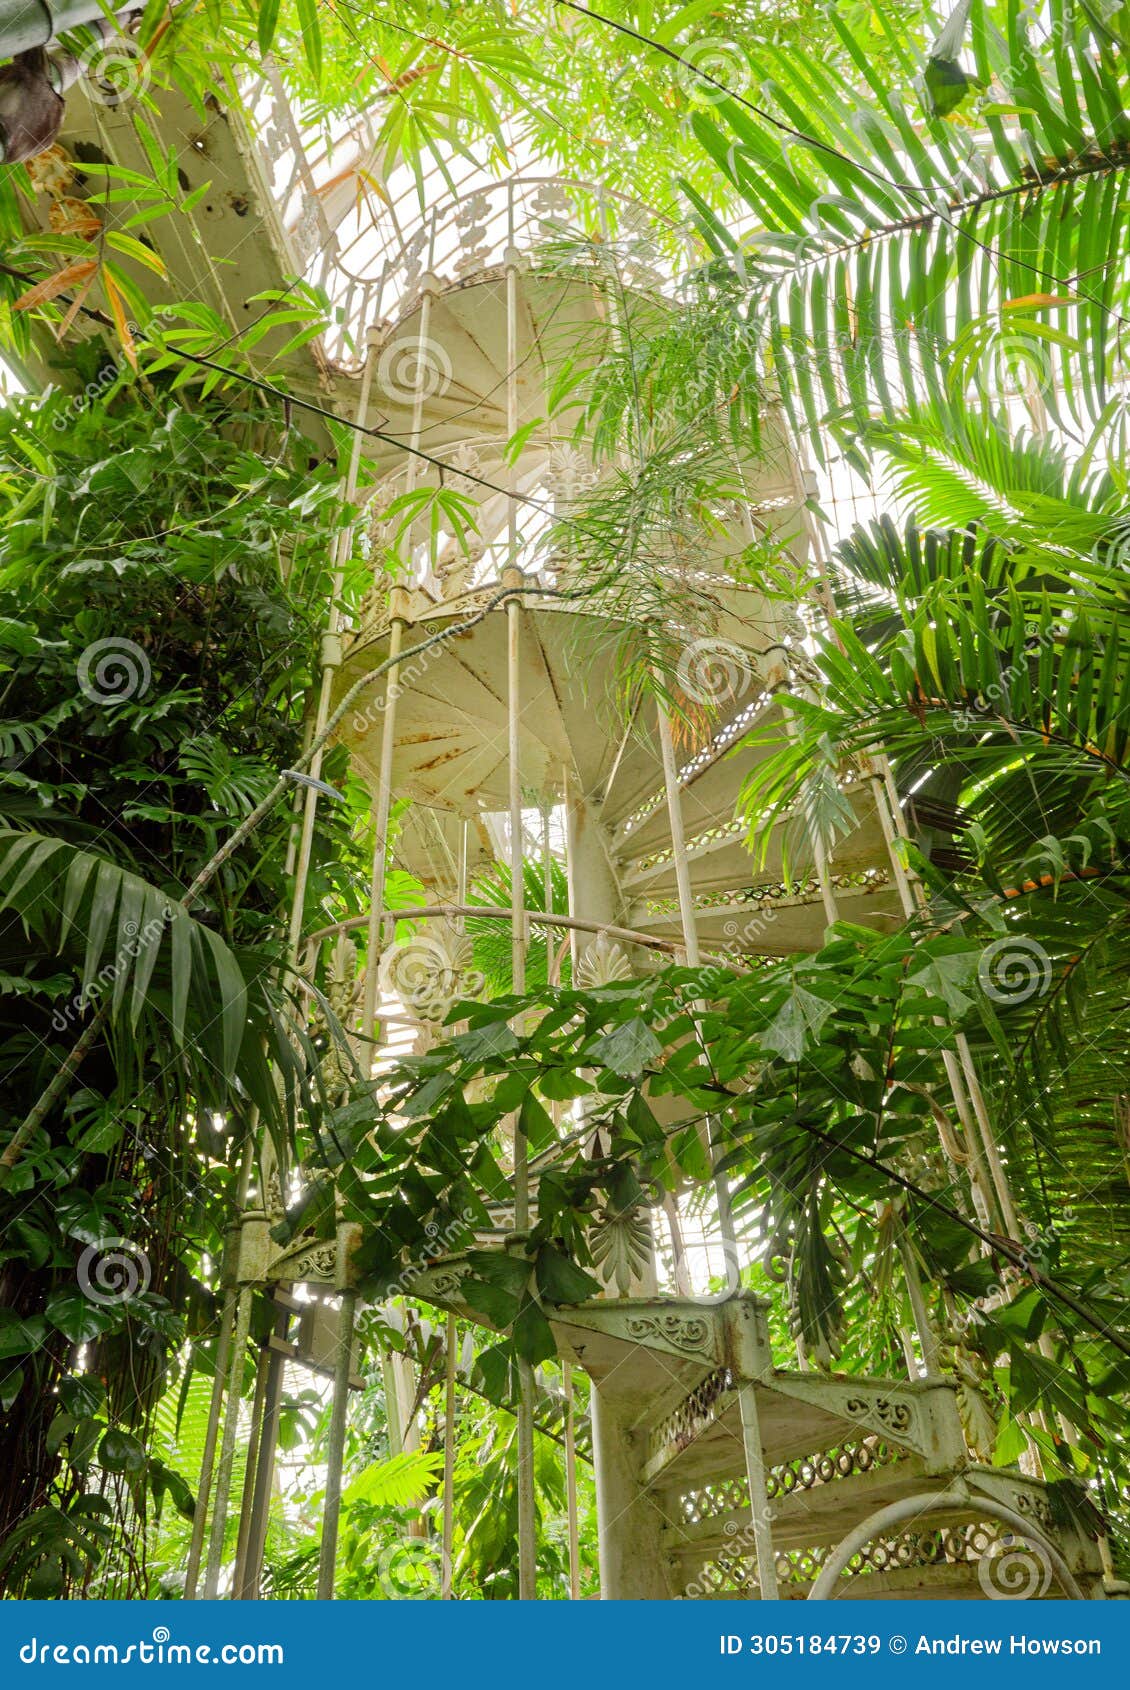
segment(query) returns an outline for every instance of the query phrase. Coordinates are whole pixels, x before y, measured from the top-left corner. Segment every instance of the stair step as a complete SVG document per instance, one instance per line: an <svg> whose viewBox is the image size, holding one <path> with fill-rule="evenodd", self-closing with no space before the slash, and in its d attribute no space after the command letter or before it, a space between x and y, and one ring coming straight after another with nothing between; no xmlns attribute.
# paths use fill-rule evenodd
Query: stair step
<svg viewBox="0 0 1130 1690"><path fill-rule="evenodd" d="M392 849L393 861L397 869L417 878L429 893L444 901L454 900L460 886L460 856L466 838L466 871L469 880L494 861L493 847L481 817L461 818L453 811L412 804L408 807L397 827Z"/></svg>
<svg viewBox="0 0 1130 1690"><path fill-rule="evenodd" d="M685 833L691 837L718 823L732 820L742 783L773 751L772 745L734 746L744 733L771 729L782 718L778 702L754 696L742 699L714 727L714 743L703 747L697 756L686 747L675 755L684 775L679 788ZM662 780L648 790L619 781L605 802L605 824L614 829L613 849L621 858L638 858L664 846L671 837ZM655 801L647 814L636 818L635 813L650 801Z"/></svg>
<svg viewBox="0 0 1130 1690"><path fill-rule="evenodd" d="M860 1519L888 1504L933 1488L923 1458L885 1445L882 1464L783 1492L781 1486L802 1464L798 1461L771 1468L767 1475L774 1545L781 1550L839 1542ZM747 1486L743 1477L723 1485L690 1492L662 1491L654 1497L664 1519L662 1538L666 1552L700 1560L733 1548L735 1542L751 1536ZM688 1512L715 1507L719 1494L744 1493L744 1505L726 1507L697 1519L688 1519ZM848 1456L856 1452L848 1445Z"/></svg>
<svg viewBox="0 0 1130 1690"><path fill-rule="evenodd" d="M833 1599L848 1601L983 1601L991 1598L978 1577L978 1563L935 1562L880 1571L869 1568L844 1575ZM756 1595L756 1576L752 1562L744 1562L732 1572L722 1568L704 1569L688 1580L684 1589L672 1592L687 1599L744 1600ZM782 1568L778 1566L778 1601L805 1601L808 1597L817 1577L782 1577ZM1039 1600L1062 1600L1062 1595L1054 1581Z"/></svg>
<svg viewBox="0 0 1130 1690"><path fill-rule="evenodd" d="M1045 1560L1003 1528L973 1511L959 1518L932 1518L871 1542L853 1558L837 1582L832 1600L990 1600L1002 1597L1033 1600L1061 1599L1065 1595ZM757 1594L756 1563L749 1524L715 1554L697 1555L675 1549L667 1555L667 1575L673 1595L694 1599L746 1599ZM780 1600L807 1599L834 1544L824 1543L795 1547L778 1545L774 1529L777 1593ZM1084 1595L1103 1595L1097 1552L1074 1571Z"/></svg>
<svg viewBox="0 0 1130 1690"><path fill-rule="evenodd" d="M778 819L756 856L746 843L749 828L734 816L739 789L736 783L730 786L729 809L706 824L685 828L686 854L694 882L696 876L715 877L724 872L731 887L782 883L787 853L793 879L800 881L812 873L813 853L802 842L800 819L790 813ZM831 873L850 874L868 866L887 863L886 846L869 782L855 782L844 789L855 814L854 826L834 842L830 858ZM668 829L645 852L634 837L620 856L622 883L626 889L646 886L653 890L663 879L673 879L674 856ZM730 765L728 759L719 766L722 774Z"/></svg>
<svg viewBox="0 0 1130 1690"><path fill-rule="evenodd" d="M827 918L818 886L809 881L800 893L767 889L756 897L718 897L696 906L695 925L703 950L777 956L817 950L823 944ZM901 906L886 867L860 872L858 884L835 888L840 920L890 931L902 921ZM681 944L683 932L676 900L670 896L660 908L661 899L631 903L624 924L645 933Z"/></svg>
<svg viewBox="0 0 1130 1690"><path fill-rule="evenodd" d="M486 478L498 481L507 434L507 304L502 271L496 267L457 285L444 284L432 295L418 426L422 448L438 458L448 457L458 446L469 444L483 457ZM569 354L583 359L586 344L596 353L607 330L597 315L592 289L572 279L524 270L520 276L516 356L519 427L544 415L545 370ZM395 439L410 439L417 425L415 369L420 348L421 303L418 298L387 333L380 352L370 422ZM377 445L376 454L381 472L404 468L404 453ZM430 465L418 465L417 484L424 485L437 474ZM533 448L544 461L544 447L534 442Z"/></svg>
<svg viewBox="0 0 1130 1690"><path fill-rule="evenodd" d="M741 782L757 763L770 754L770 747L735 747L742 735L764 722L771 722L779 707L752 689L723 711L711 727L711 738L698 746L676 745L676 763L681 775L680 792L685 832L697 833L717 822L732 820ZM670 831L661 764L657 773L650 766L622 768L604 795L604 822L610 830L613 853L621 857L637 857L662 846L669 838Z"/></svg>
<svg viewBox="0 0 1130 1690"><path fill-rule="evenodd" d="M747 845L745 827L732 823L718 823L709 835L701 835L687 844L685 856L694 890L709 892L746 886L756 878L755 861ZM630 864L620 874L621 886L627 895L662 897L677 895L674 851L669 848L647 861Z"/></svg>
<svg viewBox="0 0 1130 1690"><path fill-rule="evenodd" d="M745 1389L753 1391L767 1469L796 1468L800 1478L802 1465L847 1451L853 1452L852 1466L862 1464L858 1450L865 1441L878 1439L886 1446L923 1457L936 1472L965 1461L964 1435L958 1418L954 1382L938 1380L896 1381L835 1377L770 1368L760 1375L746 1374ZM703 1377L692 1390L649 1420L639 1469L642 1481L664 1496L724 1483L745 1472L739 1382L731 1368L722 1365Z"/></svg>
<svg viewBox="0 0 1130 1690"><path fill-rule="evenodd" d="M397 708L392 774L393 791L427 806L469 815L481 810L505 811L509 802L506 613L500 608L467 632L416 659L406 658ZM610 756L610 738L604 722L612 719L615 679L609 654L594 651L589 689L569 685L577 642L598 640L600 627L582 615L548 611L536 619L523 617L520 648L521 672L520 756L523 784L538 791L555 791L569 762L578 763L588 784L597 785ZM342 723L341 732L363 777L374 786L378 778L382 724L380 683L374 684L374 699L362 698ZM348 651L337 681L335 699L388 654L386 637L360 637ZM473 599L422 611L404 633L406 650L465 617L476 606Z"/></svg>

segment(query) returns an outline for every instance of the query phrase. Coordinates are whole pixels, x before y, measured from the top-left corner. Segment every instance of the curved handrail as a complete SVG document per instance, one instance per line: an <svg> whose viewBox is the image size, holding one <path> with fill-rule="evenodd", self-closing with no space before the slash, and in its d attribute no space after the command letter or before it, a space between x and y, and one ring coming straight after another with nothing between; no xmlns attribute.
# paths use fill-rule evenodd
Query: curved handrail
<svg viewBox="0 0 1130 1690"><path fill-rule="evenodd" d="M841 1540L826 1561L806 1600L832 1600L835 1585L851 1558L876 1536L893 1526L937 1512L959 1507L973 1506L982 1513L1011 1527L1014 1532L1039 1546L1044 1553L1064 1592L1070 1599L1085 1600L1083 1592L1062 1555L1050 1541L1019 1514L993 1499L974 1495L962 1484L940 1492L925 1492L901 1499L869 1515Z"/></svg>
<svg viewBox="0 0 1130 1690"><path fill-rule="evenodd" d="M529 925L550 926L589 933L677 956L684 948L676 942L615 925L598 923L567 915L528 909L525 916ZM508 906L459 904L451 903L384 911L380 918L382 929L386 922L462 917L511 920L513 910ZM311 946L345 933L367 927L369 917L358 916L324 927L304 937L303 946Z"/></svg>
<svg viewBox="0 0 1130 1690"><path fill-rule="evenodd" d="M364 330L401 313L423 275L451 268L453 285L502 261L508 248L530 251L553 225L555 207L544 202L547 195L565 196L561 224L604 239L626 211L639 213L648 228L689 242L693 237L686 223L622 190L535 168L493 178L484 166L451 191L448 178L436 173L437 198L424 209L415 173L406 169L399 187L394 178L382 184L379 210L357 189L367 178L374 140L363 115L351 119L328 149L322 134L301 123L278 74L268 62L261 81L245 90L248 136L288 255L304 283L328 295L333 323L318 344L329 367L342 375L359 373L364 357ZM669 279L652 270L651 285L662 285Z"/></svg>
<svg viewBox="0 0 1130 1690"><path fill-rule="evenodd" d="M519 172L509 176L488 180L449 196L429 209L423 220L405 237L403 230L395 225L392 232L400 238L399 249L391 255L385 250L383 265L394 264L404 259L416 238L423 232L433 255L436 236L440 230L455 222L460 211L480 197L505 194L507 201L507 244L519 245L518 236L536 222L541 227L550 219L540 216L527 217L521 224L514 215L514 203L528 193L548 189L590 195L597 205L612 203L634 211L646 211L649 221L664 227L672 234L680 234L684 226L676 219L645 205L633 195L577 177ZM352 270L339 259L338 268L351 282L366 283L376 280L375 274ZM332 228L336 232L354 207L355 201L351 198ZM429 270L433 265L427 262L422 268Z"/></svg>

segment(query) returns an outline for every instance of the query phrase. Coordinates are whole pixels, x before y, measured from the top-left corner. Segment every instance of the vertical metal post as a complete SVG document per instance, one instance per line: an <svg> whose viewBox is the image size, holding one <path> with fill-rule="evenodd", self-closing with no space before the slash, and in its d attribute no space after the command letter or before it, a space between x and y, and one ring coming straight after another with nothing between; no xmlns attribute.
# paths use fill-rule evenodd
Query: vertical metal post
<svg viewBox="0 0 1130 1690"><path fill-rule="evenodd" d="M389 1441L390 1453L395 1455L403 1452L407 1446L397 1375L392 1363L393 1359L392 1352L383 1350L381 1358L382 1376Z"/></svg>
<svg viewBox="0 0 1130 1690"><path fill-rule="evenodd" d="M447 1316L445 1339L445 1399L442 1537L441 1599L448 1600L452 1598L453 1561L454 1489L457 1344L458 1340L456 1318L452 1313Z"/></svg>
<svg viewBox="0 0 1130 1690"><path fill-rule="evenodd" d="M581 793L573 770L565 768L563 775L567 889L569 914L599 927L617 924L621 905L620 893L601 834L600 823L593 806ZM579 962L582 949L582 934L574 928L570 936L570 950L574 969Z"/></svg>
<svg viewBox="0 0 1130 1690"><path fill-rule="evenodd" d="M335 1361L332 1408L327 1451L327 1475L324 1499L317 1593L318 1600L333 1600L341 1495L341 1485L353 1355L354 1326L357 1296L353 1289L342 1291L339 1321L339 1345Z"/></svg>
<svg viewBox="0 0 1130 1690"><path fill-rule="evenodd" d="M508 649L508 730L511 899L511 951L513 991L517 994L525 989L526 964L525 935L526 919L523 862L523 820L520 761L521 680L520 665L521 607L517 597L506 601ZM515 1131L515 1178L516 1228L521 1231L529 1223L525 1136ZM506 574L512 581L517 572L509 569Z"/></svg>
<svg viewBox="0 0 1130 1690"><path fill-rule="evenodd" d="M235 1203L236 1224L229 1232L225 1242L225 1254L221 1277L229 1287L225 1295L217 1344L214 1376L187 1567L184 1600L195 1600L204 1544L217 1443L226 1390L230 1388L230 1376L233 1330L238 1320L240 1294L235 1284L240 1247L240 1221L247 1204L255 1158L255 1134L258 1118L257 1111L253 1111L241 1156ZM227 1482L230 1486L230 1466Z"/></svg>
<svg viewBox="0 0 1130 1690"><path fill-rule="evenodd" d="M693 1284L687 1262L685 1242L676 1200L673 1193L665 1192L663 1200L663 1208L667 1221L671 1244L676 1294L682 1297L693 1297Z"/></svg>
<svg viewBox="0 0 1130 1690"><path fill-rule="evenodd" d="M895 1223L898 1228L897 1246L903 1267L903 1272L922 1356L926 1376L936 1376L940 1371L940 1367L937 1336L926 1304L917 1262L908 1236L901 1220L896 1218Z"/></svg>
<svg viewBox="0 0 1130 1690"><path fill-rule="evenodd" d="M433 296L438 286L430 266L422 278L416 361L417 384L413 396L413 411L409 444L416 450L409 456L405 471L405 491L408 495L416 489L421 459L414 454L419 449L423 430L423 414L426 395L425 373L429 367L428 355ZM417 585L414 554L416 525L411 524L407 533L407 542L410 584Z"/></svg>
<svg viewBox="0 0 1130 1690"><path fill-rule="evenodd" d="M766 1485L764 1455L756 1397L756 1387L749 1381L739 1387L739 1399L744 1457L749 1490L760 1600L776 1600L778 1595L770 1511Z"/></svg>
<svg viewBox="0 0 1130 1690"><path fill-rule="evenodd" d="M215 1456L229 1360L236 1303L236 1293L234 1289L225 1293L217 1342L214 1375L187 1563L183 1600L195 1600L209 1506Z"/></svg>
<svg viewBox="0 0 1130 1690"><path fill-rule="evenodd" d="M580 1600L579 1527L577 1497L577 1470L574 1403L574 1385L571 1364L567 1358L562 1360L565 1403L565 1426L564 1424L569 1578L571 1600Z"/></svg>
<svg viewBox="0 0 1130 1690"><path fill-rule="evenodd" d="M520 606L517 598L507 600L510 853L513 991L520 994L525 989L525 907L523 865L523 834L520 775ZM519 1597L530 1601L536 1597L536 1510L534 1476L533 1372L529 1363L519 1359L517 1420L518 1476ZM515 1216L515 1232L525 1232L529 1225L529 1190L528 1145L519 1117L515 1119L513 1137Z"/></svg>
<svg viewBox="0 0 1130 1690"><path fill-rule="evenodd" d="M681 923L688 966L698 967L701 959L695 919L690 874L686 856L685 834L680 800L678 774L670 718L661 700L657 700L658 724L665 789Z"/></svg>
<svg viewBox="0 0 1130 1690"><path fill-rule="evenodd" d="M248 1543L251 1530L254 1497L259 1463L262 1449L262 1426L265 1408L269 1363L269 1348L264 1344L259 1351L256 1369L256 1381L251 1413L251 1425L247 1449L232 1586L232 1597L237 1598L243 1594Z"/></svg>
<svg viewBox="0 0 1130 1690"><path fill-rule="evenodd" d="M264 1555L274 1473L283 1380L284 1356L273 1341L269 1341L267 1349L268 1358L258 1455L242 1579L236 1582L235 1593L240 1599L253 1600L258 1598ZM285 1342L292 1311L287 1303L279 1307L273 1338Z"/></svg>
<svg viewBox="0 0 1130 1690"><path fill-rule="evenodd" d="M551 810L547 799L543 806L542 815L543 883L544 887L543 901L545 914L553 915L553 865L551 849ZM545 935L547 984L552 983L554 959L554 930L551 924L547 922Z"/></svg>
<svg viewBox="0 0 1130 1690"><path fill-rule="evenodd" d="M468 894L469 846L469 822L465 818L461 821L457 884L457 902L462 906L466 906Z"/></svg>
<svg viewBox="0 0 1130 1690"><path fill-rule="evenodd" d="M520 752L521 691L520 652L522 606L516 595L506 601L508 668L508 748L512 947L512 987L516 994L525 989L525 911ZM527 1601L536 1598L536 1510L534 1468L533 1378L531 1364L519 1359L517 1404L519 1597ZM518 358L517 345L519 256L511 245L506 252L507 355L506 377L508 438L513 439L518 429ZM524 1232L529 1226L528 1146L518 1118L514 1125L515 1231ZM509 534L507 585L517 585L521 579L517 564L518 548L516 470L510 467Z"/></svg>
<svg viewBox="0 0 1130 1690"><path fill-rule="evenodd" d="M1019 1222L1008 1179L999 1152L970 1048L965 1035L958 1032L955 1042L959 1062L968 1087L969 1094L1005 1229L1010 1237L1019 1237Z"/></svg>
<svg viewBox="0 0 1130 1690"><path fill-rule="evenodd" d="M204 1588L205 1599L214 1599L218 1596L219 1576L222 1562L241 1400L242 1375L245 1352L249 1333L252 1295L250 1287L240 1287L237 1298L227 1389L226 1410L216 1478L216 1488Z"/></svg>
<svg viewBox="0 0 1130 1690"><path fill-rule="evenodd" d="M328 719L334 678L341 661L340 603L345 567L352 541L353 525L346 523L339 530L335 542L331 597L322 649L322 667L314 730L316 736L322 732ZM297 958L304 914L305 894L311 856L318 795L315 788L307 786L295 873L295 882L288 939L288 957L292 968ZM367 413L375 359L376 338L370 332L357 405L357 420L363 427ZM355 429L347 470L342 487L343 503L350 504L356 495L359 474L362 434ZM320 777L324 750L319 749L311 761L309 773L314 780Z"/></svg>
<svg viewBox="0 0 1130 1690"><path fill-rule="evenodd" d="M374 1037L379 987L379 969L387 871L388 835L392 788L392 765L395 746L396 711L399 694L399 656L402 646L404 623L403 589L396 588L393 594L388 656L392 665L387 672L383 712L377 794L372 809L374 833L361 1034L366 1041Z"/></svg>
<svg viewBox="0 0 1130 1690"><path fill-rule="evenodd" d="M684 944L688 966L697 968L701 961L686 848L677 769L670 720L661 700L657 700L657 714L672 851ZM725 1263L728 1289L740 1289L740 1266L729 1191L724 1175L715 1173L713 1177ZM713 1163L713 1131L708 1121L704 1128L704 1147Z"/></svg>

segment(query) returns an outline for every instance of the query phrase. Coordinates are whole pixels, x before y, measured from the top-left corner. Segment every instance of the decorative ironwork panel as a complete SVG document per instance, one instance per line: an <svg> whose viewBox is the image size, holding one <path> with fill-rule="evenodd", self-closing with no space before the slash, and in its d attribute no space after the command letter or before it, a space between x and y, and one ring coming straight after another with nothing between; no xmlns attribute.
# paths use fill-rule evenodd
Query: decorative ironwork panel
<svg viewBox="0 0 1130 1690"><path fill-rule="evenodd" d="M907 1458L907 1452L897 1446L885 1443L875 1435L869 1435L857 1442L846 1443L826 1451L781 1463L766 1471L766 1490L769 1501L789 1496L795 1492L808 1492L845 1478L889 1466ZM748 1483L743 1476L684 1491L679 1497L679 1510L687 1523L694 1524L749 1507Z"/></svg>
<svg viewBox="0 0 1130 1690"><path fill-rule="evenodd" d="M697 1386L653 1429L649 1441L649 1457L654 1460L675 1454L689 1445L716 1419L718 1404L735 1386L734 1377L728 1365L714 1370Z"/></svg>

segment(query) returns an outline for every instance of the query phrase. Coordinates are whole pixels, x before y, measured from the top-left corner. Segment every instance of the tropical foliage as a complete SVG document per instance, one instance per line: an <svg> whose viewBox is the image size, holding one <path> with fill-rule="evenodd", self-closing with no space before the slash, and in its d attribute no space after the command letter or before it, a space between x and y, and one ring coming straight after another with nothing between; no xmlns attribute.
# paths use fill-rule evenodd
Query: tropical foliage
<svg viewBox="0 0 1130 1690"><path fill-rule="evenodd" d="M131 173L93 158L79 198L53 162L0 166L0 332L6 357L40 393L0 409L0 770L0 1220L0 1585L27 1596L175 1593L182 1588L221 1320L215 1274L253 1135L268 1133L292 1203L281 1233L360 1228L363 1375L346 1441L340 1595L435 1594L441 1491L448 1362L459 1378L452 1579L460 1597L516 1595L515 1411L521 1370L535 1368L542 1595L568 1595L567 1509L558 1460L567 1399L546 1310L633 1281L669 1196L709 1214L724 1183L746 1254L745 1283L775 1296L777 1336L817 1368L887 1374L931 1341L977 1405L966 1430L986 1458L1073 1479L1123 1529L1130 1277L1127 1015L1130 695L1124 392L1130 12L1112 0L722 5L410 2L389 13L301 0L150 2L130 123L146 167ZM254 125L266 66L332 150L356 127L348 191L379 222L394 179L411 179L421 208L466 163L500 178L532 158L636 203L544 243L544 268L583 271L609 322L598 382L566 371L553 420L596 454L599 483L540 543L572 564L578 593L646 619L622 654L626 708L657 690L691 742L705 727L673 671L698 614L694 571L670 569L705 525L721 532L746 470L787 425L816 469L804 535L837 534L828 554L767 522L733 542L734 568L807 615L773 725L749 730L762 756L741 797L753 854L798 814L830 845L853 823L844 776L892 784L908 827L899 858L909 913L892 932L834 924L814 955L677 968L587 989L541 947L518 996L498 926L473 916L467 927L491 1002L459 1003L431 1045L366 1080L330 1001L330 963L287 942L328 605L353 615L377 570L401 571L419 518L474 531L475 499L422 486L387 555L367 546L360 504L343 499L352 441L310 373L333 304L297 277L227 317L200 298L171 298L159 249L166 228L207 257L207 205L159 134L162 99L228 103ZM269 1513L264 1592L313 1596L330 1425L325 1389L288 1379L279 1415L284 1482ZM369 899L374 818L342 750L324 755L302 929L353 920ZM439 1237L472 1250L463 1292L477 1322L439 1329L403 1277ZM510 1201L514 1123L531 1156L537 1220L510 1250L474 1249ZM146 1280L127 1300L84 1290L109 1239ZM952 1062L967 1049L980 1079L988 1137L957 1120ZM565 873L526 862L528 909L565 908ZM388 1369L404 1363L416 1448L395 1447ZM275 1315L256 1295L242 1370L247 1397ZM581 1478L581 1578L595 1581L591 1483ZM508 905L507 870L475 881L471 904ZM881 514L845 523L842 503L867 492ZM575 1409L583 1465L588 1426L582 1386Z"/></svg>
<svg viewBox="0 0 1130 1690"><path fill-rule="evenodd" d="M298 1097L316 1105L312 1068L290 1036L278 921L290 821L282 809L258 837L256 855L234 863L190 912L180 899L221 838L299 752L301 712L328 590L324 533L335 509L331 468L311 474L305 445L243 410L140 402L127 395L78 408L65 401L16 403L3 414L2 472L7 510L0 574L7 702L0 871L4 943L4 1511L9 1577L40 1595L91 1575L82 1553L116 1522L108 1497L90 1480L95 1462L141 1522L166 1499L190 1509L189 1482L145 1446L151 1412L186 1365L205 1367L218 1312L200 1265L220 1248L233 1169L256 1112L283 1139L293 1133ZM98 1014L102 1030L59 1107L18 1144L12 1135ZM320 897L352 901L359 859L332 820L315 863ZM115 1294L114 1264L99 1262L108 1240L131 1244L144 1295L124 1303ZM83 1261L96 1289L108 1271L101 1302L82 1294Z"/></svg>

